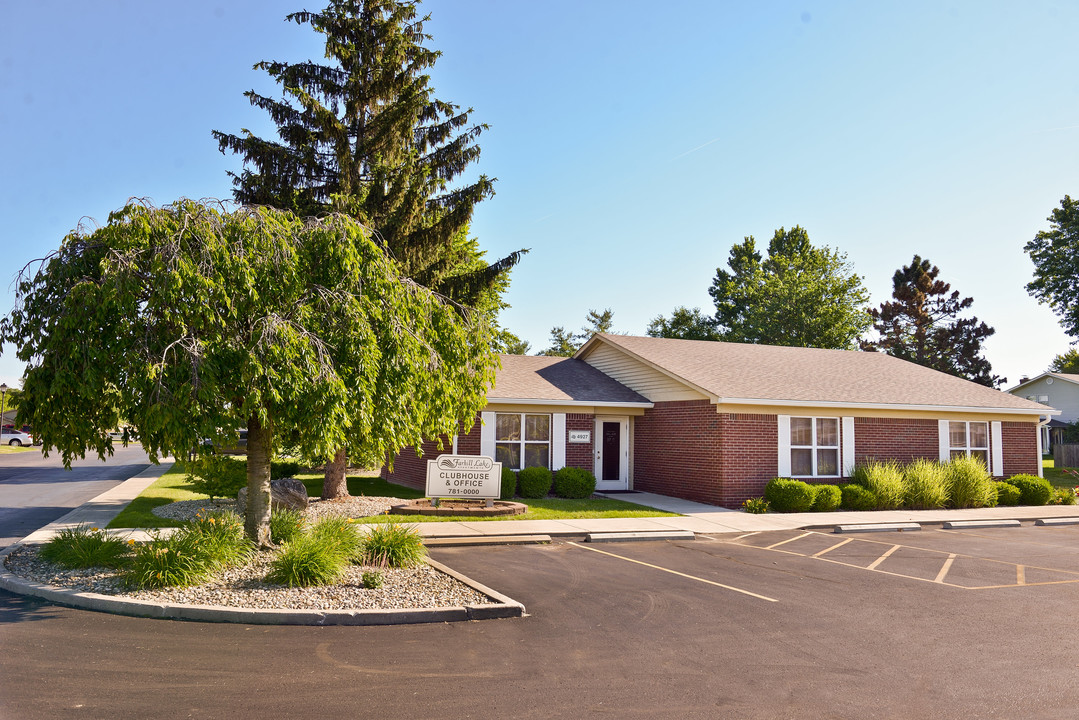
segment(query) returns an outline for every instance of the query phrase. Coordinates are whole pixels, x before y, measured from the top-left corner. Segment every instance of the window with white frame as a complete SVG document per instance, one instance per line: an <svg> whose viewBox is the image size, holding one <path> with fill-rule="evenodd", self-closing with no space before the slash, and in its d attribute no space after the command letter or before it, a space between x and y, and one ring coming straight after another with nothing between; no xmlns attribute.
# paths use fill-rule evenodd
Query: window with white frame
<svg viewBox="0 0 1079 720"><path fill-rule="evenodd" d="M495 419L495 459L505 468L518 470L529 467L550 467L551 429L551 416L521 413L497 413Z"/></svg>
<svg viewBox="0 0 1079 720"><path fill-rule="evenodd" d="M790 431L791 475L795 477L837 477L839 473L839 418L790 417Z"/></svg>
<svg viewBox="0 0 1079 720"><path fill-rule="evenodd" d="M989 423L973 421L950 421L949 426L949 445L950 457L970 456L980 458L987 468L989 467Z"/></svg>

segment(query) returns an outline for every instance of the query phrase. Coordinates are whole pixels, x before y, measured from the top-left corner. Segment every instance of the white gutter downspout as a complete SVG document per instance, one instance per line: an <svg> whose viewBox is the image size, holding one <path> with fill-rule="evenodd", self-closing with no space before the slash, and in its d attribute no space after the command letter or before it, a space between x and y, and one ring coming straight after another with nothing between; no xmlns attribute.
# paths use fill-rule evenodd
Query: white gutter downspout
<svg viewBox="0 0 1079 720"><path fill-rule="evenodd" d="M1046 427L1051 420L1051 416L1046 415L1044 421L1042 420L1040 415L1037 427L1037 434L1038 462L1037 464L1039 477L1044 478L1044 471L1042 459L1044 452L1042 441L1041 428Z"/></svg>

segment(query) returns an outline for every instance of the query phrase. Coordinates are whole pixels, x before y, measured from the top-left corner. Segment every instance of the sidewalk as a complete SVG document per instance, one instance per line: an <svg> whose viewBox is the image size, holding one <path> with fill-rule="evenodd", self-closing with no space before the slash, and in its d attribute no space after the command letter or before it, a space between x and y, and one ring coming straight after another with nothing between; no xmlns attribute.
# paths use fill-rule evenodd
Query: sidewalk
<svg viewBox="0 0 1079 720"><path fill-rule="evenodd" d="M416 528L424 538L455 539L459 540L522 536L579 537L590 533L617 532L625 533L687 531L699 534L715 534L813 528L832 528L841 525L912 523L929 524L966 520L1017 520L1031 522L1038 519L1061 518L1079 518L1079 505L1071 506L997 507L984 509L765 514L757 515L645 492L618 493L610 497L669 512L680 513L680 517L498 521L472 521L416 523ZM61 529L84 523L103 528L128 504L167 470L171 464L166 460L160 465L149 468L23 539L23 544L45 542ZM145 531L124 531L138 540L147 537Z"/></svg>

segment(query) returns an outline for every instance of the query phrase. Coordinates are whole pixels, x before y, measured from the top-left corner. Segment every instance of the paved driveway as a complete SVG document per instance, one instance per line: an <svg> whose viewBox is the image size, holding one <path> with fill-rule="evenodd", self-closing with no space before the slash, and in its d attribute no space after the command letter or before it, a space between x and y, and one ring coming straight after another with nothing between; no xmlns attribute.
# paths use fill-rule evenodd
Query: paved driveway
<svg viewBox="0 0 1079 720"><path fill-rule="evenodd" d="M1079 647L1071 640L1079 564L1079 528L1026 528L989 531L890 533L862 537L821 554L846 537L793 531L721 536L677 543L553 544L547 545L436 549L434 557L526 604L527 618L442 625L352 628L253 627L144 620L63 609L0 593L0 717L266 717L504 718L508 717L849 718L1072 717L1079 702ZM951 569L936 581L949 557Z"/></svg>

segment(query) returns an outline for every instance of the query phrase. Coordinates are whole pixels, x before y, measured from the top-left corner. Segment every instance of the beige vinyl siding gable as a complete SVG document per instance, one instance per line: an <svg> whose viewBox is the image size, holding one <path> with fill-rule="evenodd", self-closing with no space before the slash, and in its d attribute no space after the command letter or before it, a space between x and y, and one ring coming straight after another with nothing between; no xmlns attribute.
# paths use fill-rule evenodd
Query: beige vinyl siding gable
<svg viewBox="0 0 1079 720"><path fill-rule="evenodd" d="M617 349L605 344L599 344L585 357L581 358L585 362L650 400L656 402L709 399L707 396L667 375Z"/></svg>

